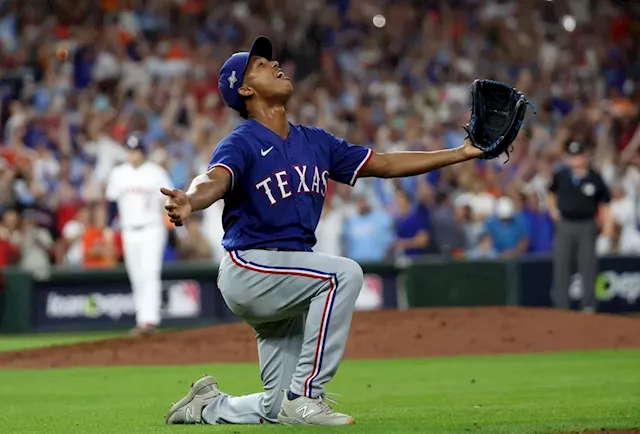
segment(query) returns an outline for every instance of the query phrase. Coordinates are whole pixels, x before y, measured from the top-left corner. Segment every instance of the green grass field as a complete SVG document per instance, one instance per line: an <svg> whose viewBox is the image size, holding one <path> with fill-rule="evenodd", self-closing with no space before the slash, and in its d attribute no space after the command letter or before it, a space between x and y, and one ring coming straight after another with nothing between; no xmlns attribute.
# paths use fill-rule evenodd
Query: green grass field
<svg viewBox="0 0 640 434"><path fill-rule="evenodd" d="M126 332L104 331L106 332L78 333L48 333L29 335L12 335L0 337L0 351L7 351L56 345L76 343L116 337L126 336Z"/></svg>
<svg viewBox="0 0 640 434"><path fill-rule="evenodd" d="M404 433L547 433L591 429L640 427L640 350L567 353L374 361L346 361L328 391L341 394L339 411L349 412L357 419L357 425L343 428L307 428L272 426L165 426L162 418L171 403L183 395L192 381L204 373L217 376L224 391L234 394L252 393L260 389L257 365L251 364L231 364L171 367L141 367L56 369L44 370L0 370L0 433L95 434L118 434L218 432L224 433L297 432ZM0 349L49 344L45 337L13 339L0 338ZM93 336L57 336L67 341L88 340Z"/></svg>

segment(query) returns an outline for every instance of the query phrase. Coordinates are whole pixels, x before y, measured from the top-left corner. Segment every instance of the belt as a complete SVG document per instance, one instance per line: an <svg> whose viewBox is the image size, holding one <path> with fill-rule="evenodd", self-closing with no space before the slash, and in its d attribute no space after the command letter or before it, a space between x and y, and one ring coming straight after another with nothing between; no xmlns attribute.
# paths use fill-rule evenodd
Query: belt
<svg viewBox="0 0 640 434"><path fill-rule="evenodd" d="M151 227L151 225L137 225L135 226L129 226L124 228L124 230L129 231L140 231L145 229Z"/></svg>
<svg viewBox="0 0 640 434"><path fill-rule="evenodd" d="M595 220L596 215L588 216L564 216L563 214L562 219L567 222L582 222L591 221Z"/></svg>
<svg viewBox="0 0 640 434"><path fill-rule="evenodd" d="M238 251L259 250L269 251L284 252L301 252L305 250L289 248L269 247L267 248L258 248L238 249L234 249L232 250Z"/></svg>

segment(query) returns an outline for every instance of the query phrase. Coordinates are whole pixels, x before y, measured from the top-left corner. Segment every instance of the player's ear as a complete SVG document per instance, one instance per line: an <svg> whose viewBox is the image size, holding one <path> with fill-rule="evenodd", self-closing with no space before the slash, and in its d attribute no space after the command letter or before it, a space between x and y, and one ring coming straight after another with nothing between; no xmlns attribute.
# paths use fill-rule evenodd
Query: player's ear
<svg viewBox="0 0 640 434"><path fill-rule="evenodd" d="M255 92L253 88L248 86L243 86L238 89L238 93L243 97L246 98L251 97Z"/></svg>

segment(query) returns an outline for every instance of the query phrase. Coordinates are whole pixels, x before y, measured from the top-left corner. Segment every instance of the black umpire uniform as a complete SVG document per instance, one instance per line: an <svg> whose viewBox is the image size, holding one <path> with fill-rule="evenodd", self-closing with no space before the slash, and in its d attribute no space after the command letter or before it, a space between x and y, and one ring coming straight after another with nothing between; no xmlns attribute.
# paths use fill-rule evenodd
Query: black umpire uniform
<svg viewBox="0 0 640 434"><path fill-rule="evenodd" d="M565 146L565 150L568 155L569 164L555 173L550 188L550 210L555 213L556 223L553 262L553 288L552 297L555 308L570 309L569 289L574 265L581 276L583 297L581 306L584 311L592 312L596 310L595 285L597 274L597 259L595 246L598 233L596 217L600 204L607 204L610 200L610 193L601 176L590 164L591 145L584 141L568 141Z"/></svg>

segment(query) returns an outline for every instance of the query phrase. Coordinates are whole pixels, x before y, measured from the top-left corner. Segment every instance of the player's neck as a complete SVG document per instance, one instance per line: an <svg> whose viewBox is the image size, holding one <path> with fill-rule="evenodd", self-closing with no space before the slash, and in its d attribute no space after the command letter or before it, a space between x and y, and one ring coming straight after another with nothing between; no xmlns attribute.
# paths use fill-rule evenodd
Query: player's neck
<svg viewBox="0 0 640 434"><path fill-rule="evenodd" d="M289 131L289 124L286 115L286 111L284 106L274 106L270 107L260 107L252 108L250 118L256 121L272 131L276 134L285 139L288 137Z"/></svg>
<svg viewBox="0 0 640 434"><path fill-rule="evenodd" d="M579 167L573 167L571 168L573 175L579 177L585 177L588 171L588 167L581 166Z"/></svg>

